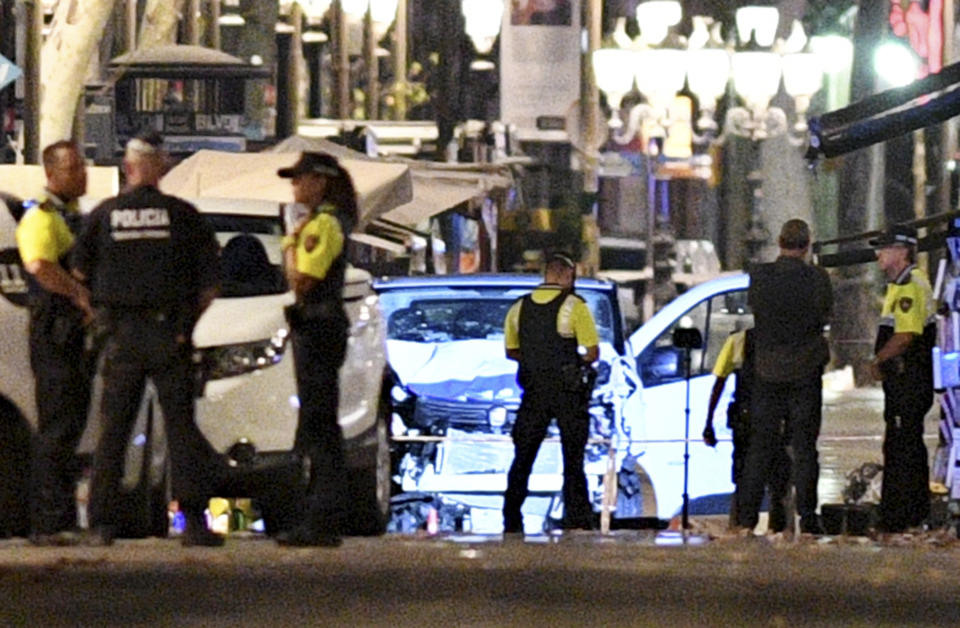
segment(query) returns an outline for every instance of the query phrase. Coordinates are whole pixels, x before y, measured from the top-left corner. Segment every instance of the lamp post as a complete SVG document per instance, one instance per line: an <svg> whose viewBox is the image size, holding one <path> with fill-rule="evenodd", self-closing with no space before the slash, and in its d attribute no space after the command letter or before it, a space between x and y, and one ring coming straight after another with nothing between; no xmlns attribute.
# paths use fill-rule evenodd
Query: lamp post
<svg viewBox="0 0 960 628"><path fill-rule="evenodd" d="M669 104L686 83L696 98L699 112L694 139L701 147L725 141L732 136L746 137L752 141L753 158L749 176L751 200L750 218L744 236L749 261L756 261L769 238L763 219L762 175L757 154L764 139L785 135L799 145L806 126L806 112L812 96L820 89L823 74L818 57L806 50L806 38L797 20L787 41L775 40L780 16L776 7L742 6L736 13L739 48L720 40L720 24L705 16L693 16L693 29L685 50L663 44L670 40L670 28L680 21L680 2L653 0L637 5L637 15L641 33L633 42L622 32L617 40L630 47L601 49L593 53L593 65L599 88L605 92L611 109L610 136L615 143L627 144L639 133L669 139L672 123ZM794 99L797 120L791 129L783 109L769 105L780 89L782 79L786 93ZM721 129L714 118L718 99L729 93L730 84L743 105L728 107ZM633 107L624 119L620 110L623 95L635 85L648 102ZM663 211L650 215L663 221ZM655 257L652 265L656 274Z"/></svg>

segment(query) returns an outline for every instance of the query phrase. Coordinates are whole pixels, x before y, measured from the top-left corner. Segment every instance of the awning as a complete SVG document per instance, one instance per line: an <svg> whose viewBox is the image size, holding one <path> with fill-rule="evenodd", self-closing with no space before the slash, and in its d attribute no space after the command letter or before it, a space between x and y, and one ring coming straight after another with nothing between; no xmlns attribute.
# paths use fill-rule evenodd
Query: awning
<svg viewBox="0 0 960 628"><path fill-rule="evenodd" d="M272 69L265 66L253 66L242 59L218 50L201 46L178 44L164 45L138 49L111 59L109 66L111 70L124 78L142 77L179 79L186 78L266 78L272 76Z"/></svg>
<svg viewBox="0 0 960 628"><path fill-rule="evenodd" d="M406 244L398 242L392 240L367 233L358 232L354 232L349 235L350 240L376 248L381 249L396 255L403 255L408 252L408 248Z"/></svg>
<svg viewBox="0 0 960 628"><path fill-rule="evenodd" d="M377 160L325 139L298 135L289 138L270 149L270 153L290 151L297 153L304 151L326 152L340 159L355 159L377 163L401 164L410 168L412 185L412 197L406 202L382 214L366 214L361 219L358 229L363 230L376 218L381 217L397 223L412 227L433 216L451 209L465 202L485 195L493 189L512 187L513 180L508 167L496 164L450 163L402 159L387 161Z"/></svg>
<svg viewBox="0 0 960 628"><path fill-rule="evenodd" d="M236 153L201 150L174 167L163 179L160 186L162 191L184 197L201 198L242 198L275 201L284 203L293 201L291 182L276 175L278 169L291 166L299 157L299 153ZM400 205L410 201L412 197L412 187L409 169L405 164L347 159L341 159L340 163L350 173L358 195L359 214L361 224L369 221Z"/></svg>

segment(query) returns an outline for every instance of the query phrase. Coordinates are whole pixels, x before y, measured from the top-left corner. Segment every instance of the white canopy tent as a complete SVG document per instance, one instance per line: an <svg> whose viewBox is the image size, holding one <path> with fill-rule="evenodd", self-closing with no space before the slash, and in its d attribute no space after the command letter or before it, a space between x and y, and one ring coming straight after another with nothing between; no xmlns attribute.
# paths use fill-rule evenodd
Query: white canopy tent
<svg viewBox="0 0 960 628"><path fill-rule="evenodd" d="M461 164L401 159L384 162L325 139L298 135L286 139L270 149L268 153L285 153L307 151L326 152L340 159L353 159L405 165L409 167L412 180L412 199L382 214L368 216L370 220L360 219L360 229L366 228L376 217L408 227L414 227L427 219L473 199L482 197L497 188L507 188L514 184L508 168L494 164Z"/></svg>
<svg viewBox="0 0 960 628"><path fill-rule="evenodd" d="M166 174L160 185L162 191L187 198L241 198L273 201L284 203L293 201L291 182L276 175L278 169L290 166L298 159L299 153L236 153L206 150L201 150L183 161ZM412 185L409 167L405 164L343 158L339 162L351 175L357 192L360 222L364 224L412 200Z"/></svg>

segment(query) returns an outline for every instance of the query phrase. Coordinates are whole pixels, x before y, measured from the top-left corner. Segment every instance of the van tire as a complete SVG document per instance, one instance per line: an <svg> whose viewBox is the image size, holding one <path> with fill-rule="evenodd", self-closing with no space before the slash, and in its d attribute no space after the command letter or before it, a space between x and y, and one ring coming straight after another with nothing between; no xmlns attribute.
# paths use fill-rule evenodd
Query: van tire
<svg viewBox="0 0 960 628"><path fill-rule="evenodd" d="M31 464L32 431L27 421L14 404L0 396L0 538L8 538L12 536L26 536L30 532L29 494L29 476Z"/></svg>

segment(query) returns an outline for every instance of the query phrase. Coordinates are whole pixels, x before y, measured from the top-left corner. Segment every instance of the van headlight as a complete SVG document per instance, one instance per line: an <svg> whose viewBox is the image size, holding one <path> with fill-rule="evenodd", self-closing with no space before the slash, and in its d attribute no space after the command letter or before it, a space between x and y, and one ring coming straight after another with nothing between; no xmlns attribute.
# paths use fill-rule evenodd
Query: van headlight
<svg viewBox="0 0 960 628"><path fill-rule="evenodd" d="M236 376L266 368L280 362L285 351L288 333L286 329L282 329L270 339L246 343L206 348L203 352L203 362L205 367L206 379L213 380Z"/></svg>
<svg viewBox="0 0 960 628"><path fill-rule="evenodd" d="M508 409L502 406L493 406L488 410L487 417L490 426L495 429L501 428L506 424L508 417Z"/></svg>

